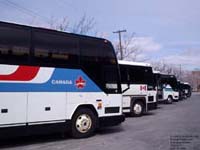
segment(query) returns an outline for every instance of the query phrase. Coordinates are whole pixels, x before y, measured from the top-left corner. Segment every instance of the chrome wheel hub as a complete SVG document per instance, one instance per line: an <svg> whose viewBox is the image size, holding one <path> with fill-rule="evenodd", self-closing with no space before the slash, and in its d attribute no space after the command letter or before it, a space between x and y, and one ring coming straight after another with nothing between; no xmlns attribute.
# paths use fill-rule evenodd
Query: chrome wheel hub
<svg viewBox="0 0 200 150"><path fill-rule="evenodd" d="M140 114L142 111L142 106L139 104L135 104L133 109L135 113L136 114Z"/></svg>
<svg viewBox="0 0 200 150"><path fill-rule="evenodd" d="M169 96L168 101L170 104L172 101L172 100Z"/></svg>
<svg viewBox="0 0 200 150"><path fill-rule="evenodd" d="M90 116L86 114L83 114L79 116L78 117L76 121L76 128L79 132L84 133L88 132L90 129L92 125L92 120Z"/></svg>

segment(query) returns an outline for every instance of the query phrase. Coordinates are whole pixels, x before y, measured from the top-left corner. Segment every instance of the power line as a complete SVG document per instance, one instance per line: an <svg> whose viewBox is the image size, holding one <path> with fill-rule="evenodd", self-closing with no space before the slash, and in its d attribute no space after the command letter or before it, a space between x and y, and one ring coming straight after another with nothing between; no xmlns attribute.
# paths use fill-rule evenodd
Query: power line
<svg viewBox="0 0 200 150"><path fill-rule="evenodd" d="M70 6L70 8L71 8L76 12L81 10L77 8L73 5L73 4L68 1L64 0L59 1L61 0L58 1L64 4L66 4Z"/></svg>
<svg viewBox="0 0 200 150"><path fill-rule="evenodd" d="M10 4L11 3L7 3L7 1L0 1L1 2L7 6L9 5L9 6L13 7L22 12L26 14L27 16L27 14L28 13L28 15L33 16L31 17L36 17L34 16L31 14L29 14L29 12L27 12L26 12L22 9L19 8L15 6Z"/></svg>
<svg viewBox="0 0 200 150"><path fill-rule="evenodd" d="M43 21L44 22L50 25L53 23L51 19L40 14L36 12L22 6L17 3L13 2L9 0L0 0L0 3L5 4L3 5L9 6L16 9L17 10L25 14L35 18L36 17ZM67 4L68 6L71 5L71 9L72 8L76 11L78 11L78 9L77 9L70 3L64 0L62 1L58 1L61 2L64 4ZM73 28L72 27L68 27L69 30L73 30Z"/></svg>
<svg viewBox="0 0 200 150"><path fill-rule="evenodd" d="M39 17L43 21L49 24L50 22L49 18L46 17L41 15L38 13L24 7L14 2L9 1L11 0L6 0L4 1L0 1L0 2L4 2L3 3L12 7L22 12L22 13L26 13L24 14L34 17Z"/></svg>

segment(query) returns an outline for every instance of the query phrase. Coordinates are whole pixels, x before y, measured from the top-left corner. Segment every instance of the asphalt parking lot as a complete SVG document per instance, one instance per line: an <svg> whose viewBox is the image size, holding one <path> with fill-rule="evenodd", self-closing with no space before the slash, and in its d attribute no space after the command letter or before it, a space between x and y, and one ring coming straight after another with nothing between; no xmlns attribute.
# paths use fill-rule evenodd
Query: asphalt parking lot
<svg viewBox="0 0 200 150"><path fill-rule="evenodd" d="M99 130L94 136L84 139L73 139L69 137L62 138L60 135L53 135L32 137L12 139L0 141L0 149L19 150L103 150L160 150L200 150L200 94L194 93L191 98L178 102L176 102L170 105L160 104L158 109L150 112L144 116L139 118L135 118L127 117L125 122L119 126Z"/></svg>

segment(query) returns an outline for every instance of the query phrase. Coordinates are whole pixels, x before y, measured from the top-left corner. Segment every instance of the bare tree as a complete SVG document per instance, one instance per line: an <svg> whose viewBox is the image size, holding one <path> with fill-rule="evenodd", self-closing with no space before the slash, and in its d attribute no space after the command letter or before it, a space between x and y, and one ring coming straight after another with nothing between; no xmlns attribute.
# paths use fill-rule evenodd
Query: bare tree
<svg viewBox="0 0 200 150"><path fill-rule="evenodd" d="M53 17L51 17L50 28L61 31L69 31L70 29L70 22L67 17L64 17L60 20L59 21Z"/></svg>
<svg viewBox="0 0 200 150"><path fill-rule="evenodd" d="M175 67L171 65L166 63L167 62L161 61L157 61L159 62L153 62L151 63L155 71L156 70L162 72L160 73L173 74L171 73L175 72Z"/></svg>
<svg viewBox="0 0 200 150"><path fill-rule="evenodd" d="M142 55L142 50L141 50L139 45L137 43L137 39L135 37L135 33L131 33L133 34L124 34L123 39L122 37L122 42L123 58L122 58L123 60L138 61L145 61L148 59L139 60L138 57L141 53ZM116 54L118 59L121 59L120 55L120 47L118 42L116 45L115 43L115 48Z"/></svg>
<svg viewBox="0 0 200 150"><path fill-rule="evenodd" d="M164 61L159 61L157 62L153 62L151 63L155 71L156 70L157 70L161 72L161 73L172 74L176 76L177 78L178 79L183 81L187 81L190 77L189 78L190 74L190 71L188 71L184 69L181 69L180 71L180 67L176 65L167 63Z"/></svg>
<svg viewBox="0 0 200 150"><path fill-rule="evenodd" d="M56 26L56 30L57 29L61 31L67 31L69 27L70 23L68 19L66 18L68 17L64 17L61 21L61 23Z"/></svg>
<svg viewBox="0 0 200 150"><path fill-rule="evenodd" d="M89 18L84 14L79 21L74 24L72 28L72 32L75 33L84 34L88 34L93 28L94 30L95 22L94 18Z"/></svg>
<svg viewBox="0 0 200 150"><path fill-rule="evenodd" d="M69 17L64 17L60 20L56 19L52 17L50 24L50 28L61 31L65 31L79 34L90 34L88 33L93 31L91 30L93 30L95 25L95 21L94 18L87 17L85 14L80 18L81 19L73 24L68 18Z"/></svg>
<svg viewBox="0 0 200 150"><path fill-rule="evenodd" d="M198 81L197 79L192 72L193 71L186 70L188 69L180 68L181 67L173 64L169 64L163 61L159 61L161 62L155 62L151 63L155 71L156 70L157 70L161 72L162 73L170 74L175 75L177 79L183 82L187 82L194 88L192 89L196 89L197 85L197 81ZM199 80L200 82L200 79Z"/></svg>

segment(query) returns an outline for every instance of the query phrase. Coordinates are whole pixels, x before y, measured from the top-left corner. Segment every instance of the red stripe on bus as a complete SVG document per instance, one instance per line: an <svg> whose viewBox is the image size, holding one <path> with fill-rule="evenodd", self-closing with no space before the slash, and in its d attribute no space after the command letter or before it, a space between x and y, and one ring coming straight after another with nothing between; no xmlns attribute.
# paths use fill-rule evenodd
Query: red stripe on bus
<svg viewBox="0 0 200 150"><path fill-rule="evenodd" d="M19 66L17 70L13 73L8 75L0 75L0 80L4 80L19 81L29 81L33 79L37 74L39 70L40 67L26 66Z"/></svg>

